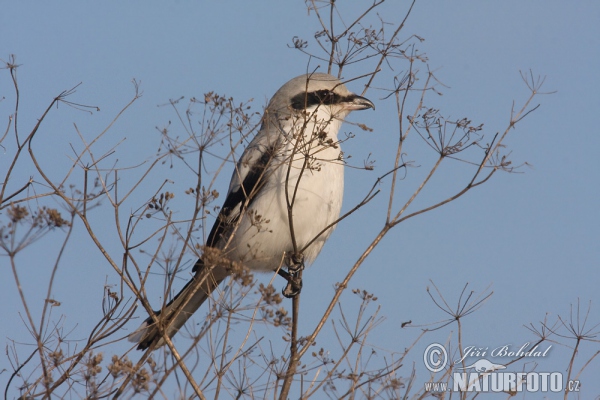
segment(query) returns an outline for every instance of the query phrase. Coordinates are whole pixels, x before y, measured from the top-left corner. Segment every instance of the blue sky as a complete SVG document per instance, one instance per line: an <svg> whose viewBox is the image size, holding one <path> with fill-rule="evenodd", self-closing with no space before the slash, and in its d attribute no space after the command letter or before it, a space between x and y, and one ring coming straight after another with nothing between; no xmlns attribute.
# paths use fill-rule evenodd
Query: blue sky
<svg viewBox="0 0 600 400"><path fill-rule="evenodd" d="M400 329L401 322L428 323L445 317L431 302L425 292L431 278L450 301L455 302L464 284L479 292L491 284L494 295L475 315L464 320L465 344L494 347L510 343L518 347L534 338L522 325L568 316L571 304L591 305L590 325L600 323L597 285L600 280L600 225L597 152L600 142L595 116L600 106L600 6L597 2L529 1L478 2L474 1L418 1L403 31L404 38L414 34L426 39L417 48L428 55L430 67L445 85L442 96L430 96L427 103L449 118L469 117L491 134L506 129L513 101L519 106L529 94L518 73L525 70L547 78L543 90L556 93L535 98L541 107L522 121L506 140L514 164L530 163L515 174L497 173L491 181L449 205L410 220L394 229L366 261L350 285L376 294L386 320L370 338L382 348L400 351L418 335L418 329ZM115 157L128 166L154 153L159 139L155 129L175 117L169 107L156 107L173 98L199 96L211 90L232 96L239 102L253 98L253 109L260 111L270 96L287 80L306 71L307 57L289 48L293 35L309 39L317 27L315 18L308 16L303 2L154 2L36 3L25 1L5 5L0 16L0 59L16 54L21 95L20 124L24 131L30 128L55 95L81 82L74 100L101 108L93 116L62 107L53 112L36 145L42 161L59 176L61 165L68 165L69 150L64 143L79 143L73 122L90 138L101 131L133 94L131 78L141 81L143 97L125 114L98 145L106 150L126 136ZM386 201L382 196L339 226L313 266L305 274L303 310L320 310L333 293L333 287L384 223ZM360 133L343 148L359 164L369 156L377 161L375 172L349 170L346 177L345 210L355 204L393 160L397 135L393 102L374 89L366 94L377 106L376 111L357 114L350 119L366 123L374 132ZM97 283L116 279L97 252L79 251L75 244L59 273L56 296L63 306L54 313L68 315L66 326L75 327L75 337L84 336L88 303L96 307L102 293ZM14 283L5 258L0 258L1 341L25 337ZM37 271L40 254L54 254L55 238L37 243L23 258L24 289L41 309L48 274ZM443 167L418 204L423 207L457 189L468 178L462 166L452 162ZM416 161L399 190L399 199L410 195L429 165L416 140L407 144L407 158ZM571 353L567 347L557 345L546 359L538 360L540 371L564 371ZM600 393L600 362L596 359L581 376L584 399ZM5 118L11 113L12 86L5 72L0 77L0 118ZM433 340L446 340L449 329L431 336L415 350L416 371L425 379L428 375L418 356ZM406 9L406 2L391 2L380 10L384 19L399 21ZM580 367L600 346L586 342L575 364ZM345 16L356 14L355 4L339 4ZM2 149L0 171L5 171L9 150ZM185 188L187 184L165 170L165 176ZM225 191L230 171L226 171L219 186ZM360 92L362 83L352 82L349 89ZM21 178L35 174L24 165ZM7 372L0 374L0 387L6 385ZM10 368L2 354L0 368ZM398 63L395 74L408 67ZM392 79L387 70L381 79Z"/></svg>

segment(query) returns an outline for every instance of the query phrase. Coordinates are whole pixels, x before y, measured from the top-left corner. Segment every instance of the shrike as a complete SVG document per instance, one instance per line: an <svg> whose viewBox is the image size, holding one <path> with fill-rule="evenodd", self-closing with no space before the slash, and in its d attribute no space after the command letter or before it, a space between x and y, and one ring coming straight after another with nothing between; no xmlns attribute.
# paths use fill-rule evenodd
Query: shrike
<svg viewBox="0 0 600 400"><path fill-rule="evenodd" d="M292 283L290 296L300 289L299 282L294 281L294 272L315 259L333 230L341 210L344 181L344 163L337 134L344 119L351 111L376 108L370 100L350 92L337 78L328 74L314 73L294 78L282 86L271 99L265 111L260 130L244 151L234 170L226 199L208 237L203 256L196 263L193 269L195 275L169 303L155 314L161 329L156 324L151 315L128 339L138 344L138 349L164 345L161 330L173 338L176 333L225 278L231 274L231 262L240 262L252 271L272 272L277 271ZM287 266L290 272L281 269Z"/></svg>

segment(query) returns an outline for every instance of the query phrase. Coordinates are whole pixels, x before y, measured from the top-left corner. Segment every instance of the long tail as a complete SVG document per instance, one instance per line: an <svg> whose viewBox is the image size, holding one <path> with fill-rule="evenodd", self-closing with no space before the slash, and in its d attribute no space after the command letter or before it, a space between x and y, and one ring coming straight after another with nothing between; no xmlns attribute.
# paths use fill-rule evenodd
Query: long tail
<svg viewBox="0 0 600 400"><path fill-rule="evenodd" d="M213 268L207 268L200 258L197 262L194 268L196 274L170 302L161 310L154 312L163 329L167 334L171 339L192 315L204 302L208 297L228 275L226 268L218 266L213 266ZM151 316L143 322L138 329L129 335L129 341L139 344L137 349L144 350L156 343L155 349L165 344L165 342L158 327L154 322Z"/></svg>

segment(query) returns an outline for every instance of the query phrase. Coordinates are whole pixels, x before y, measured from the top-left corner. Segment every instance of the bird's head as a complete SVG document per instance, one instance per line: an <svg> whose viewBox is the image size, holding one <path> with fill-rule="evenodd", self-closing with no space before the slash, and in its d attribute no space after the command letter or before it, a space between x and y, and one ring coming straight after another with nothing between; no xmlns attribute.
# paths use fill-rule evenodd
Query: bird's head
<svg viewBox="0 0 600 400"><path fill-rule="evenodd" d="M294 78L282 86L275 94L269 103L268 110L280 114L297 115L303 113L311 114L315 112L324 112L337 119L343 120L353 110L375 109L374 105L370 100L349 91L341 81L332 75L321 73L312 73Z"/></svg>

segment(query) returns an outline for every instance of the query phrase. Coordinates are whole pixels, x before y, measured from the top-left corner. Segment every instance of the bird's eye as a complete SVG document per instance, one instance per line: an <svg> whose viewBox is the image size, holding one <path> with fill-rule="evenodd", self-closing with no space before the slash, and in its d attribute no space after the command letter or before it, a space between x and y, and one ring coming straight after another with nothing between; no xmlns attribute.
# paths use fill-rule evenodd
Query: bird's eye
<svg viewBox="0 0 600 400"><path fill-rule="evenodd" d="M336 102L338 97L333 91L329 90L320 90L322 91L317 91L316 94L322 104L332 104Z"/></svg>

